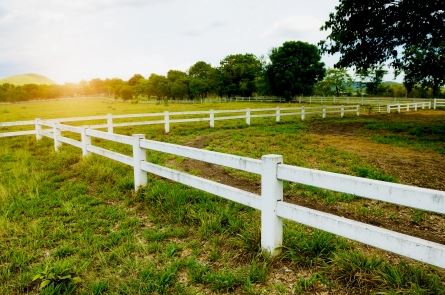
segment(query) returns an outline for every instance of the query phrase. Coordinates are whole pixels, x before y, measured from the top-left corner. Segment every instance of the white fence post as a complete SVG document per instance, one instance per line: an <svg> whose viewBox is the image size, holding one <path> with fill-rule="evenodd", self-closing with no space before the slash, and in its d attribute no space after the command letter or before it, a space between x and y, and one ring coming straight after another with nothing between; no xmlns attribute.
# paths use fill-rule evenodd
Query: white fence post
<svg viewBox="0 0 445 295"><path fill-rule="evenodd" d="M61 145L61 143L58 139L58 138L61 134L60 135L60 130L58 126L58 123L54 122L53 126L53 130L54 148L56 152L58 152Z"/></svg>
<svg viewBox="0 0 445 295"><path fill-rule="evenodd" d="M359 116L360 116L360 105L357 105L356 110L356 115Z"/></svg>
<svg viewBox="0 0 445 295"><path fill-rule="evenodd" d="M388 103L387 108L387 112L389 115L391 111L391 107Z"/></svg>
<svg viewBox="0 0 445 295"><path fill-rule="evenodd" d="M342 119L344 116L344 105L341 105L340 114Z"/></svg>
<svg viewBox="0 0 445 295"><path fill-rule="evenodd" d="M401 107L400 102L397 106L397 110L399 114L401 111Z"/></svg>
<svg viewBox="0 0 445 295"><path fill-rule="evenodd" d="M276 211L277 203L283 200L283 185L282 181L277 179L277 174L278 164L282 163L283 159L281 155L264 155L262 158L261 189L261 200L262 204L261 209L261 245L262 249L268 252L272 255L278 255L281 249L283 236L283 227L282 220L277 215Z"/></svg>
<svg viewBox="0 0 445 295"><path fill-rule="evenodd" d="M246 109L246 124L249 125L250 125L251 121L250 123L251 116L250 116L251 114L250 109Z"/></svg>
<svg viewBox="0 0 445 295"><path fill-rule="evenodd" d="M141 139L145 139L145 135L143 134L133 134L134 141L133 144L134 176L134 187L136 192L138 190L140 186L143 186L147 184L147 172L143 171L141 168L141 163L142 161L146 161L146 151L140 147L140 143Z"/></svg>
<svg viewBox="0 0 445 295"><path fill-rule="evenodd" d="M108 114L107 117L107 127L108 133L112 133L114 132L113 129L113 121L112 114Z"/></svg>
<svg viewBox="0 0 445 295"><path fill-rule="evenodd" d="M417 111L418 109L418 103L416 103L418 102L414 103L414 110Z"/></svg>
<svg viewBox="0 0 445 295"><path fill-rule="evenodd" d="M276 118L276 122L280 122L281 116L280 112L280 108L278 107L277 106L275 114Z"/></svg>
<svg viewBox="0 0 445 295"><path fill-rule="evenodd" d="M428 109L431 109L431 101L429 101L428 104Z"/></svg>
<svg viewBox="0 0 445 295"><path fill-rule="evenodd" d="M82 152L82 156L86 156L89 155L88 146L89 145L91 145L91 137L87 135L86 130L88 129L84 127L81 130L81 138Z"/></svg>
<svg viewBox="0 0 445 295"><path fill-rule="evenodd" d="M42 130L42 126L40 122L41 119L40 118L36 118L35 121L35 129L36 135L35 133L36 139L37 141L42 139L41 130Z"/></svg>
<svg viewBox="0 0 445 295"><path fill-rule="evenodd" d="M169 114L168 110L167 112L166 110L164 113L164 125L165 133L169 133L170 129Z"/></svg>
<svg viewBox="0 0 445 295"><path fill-rule="evenodd" d="M409 112L410 110L410 103L407 103L407 106L406 111Z"/></svg>
<svg viewBox="0 0 445 295"><path fill-rule="evenodd" d="M437 100L435 97L433 100L433 109L436 109L437 105Z"/></svg>
<svg viewBox="0 0 445 295"><path fill-rule="evenodd" d="M324 106L322 110L322 117L323 119L326 118L326 106Z"/></svg>
<svg viewBox="0 0 445 295"><path fill-rule="evenodd" d="M214 111L213 109L209 111L209 124L211 128L214 128Z"/></svg>
<svg viewBox="0 0 445 295"><path fill-rule="evenodd" d="M303 105L301 108L301 120L305 120L305 108Z"/></svg>

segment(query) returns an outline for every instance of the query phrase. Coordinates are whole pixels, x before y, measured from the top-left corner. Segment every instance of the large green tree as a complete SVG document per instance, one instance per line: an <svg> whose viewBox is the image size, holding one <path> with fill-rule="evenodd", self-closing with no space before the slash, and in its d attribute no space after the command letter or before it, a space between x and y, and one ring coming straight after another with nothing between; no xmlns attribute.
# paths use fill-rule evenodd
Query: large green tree
<svg viewBox="0 0 445 295"><path fill-rule="evenodd" d="M189 85L188 87L189 82L188 75L184 72L177 70L171 70L167 72L168 88L168 96L174 99L180 98L182 99L187 96L188 96L189 90Z"/></svg>
<svg viewBox="0 0 445 295"><path fill-rule="evenodd" d="M190 81L189 84L190 95L193 97L200 97L202 98L207 96L211 93L216 93L218 89L219 79L218 71L209 64L203 61L199 61L190 67L188 72Z"/></svg>
<svg viewBox="0 0 445 295"><path fill-rule="evenodd" d="M314 45L305 42L297 41L287 41L280 47L272 49L270 56L271 63L267 66L266 73L267 80L270 86L270 90L274 95L281 96L289 100L296 95L307 95L311 94L315 83L323 78L325 72L324 65L321 61L319 49Z"/></svg>
<svg viewBox="0 0 445 295"><path fill-rule="evenodd" d="M246 96L251 97L256 91L256 83L257 77L263 76L263 69L261 61L253 54L236 54L234 55L229 55L220 62L220 71L222 87L222 93L230 97L237 95Z"/></svg>
<svg viewBox="0 0 445 295"><path fill-rule="evenodd" d="M445 12L443 0L426 0L422 1L406 0L381 0L377 1L359 0L340 0L339 4L324 25L322 29L330 32L326 40L320 43L323 51L331 54L340 53L340 59L337 65L343 67L354 67L359 70L366 70L387 64L396 69L397 73L405 72L405 85L409 88L418 83L432 88L434 93L438 93L440 86L445 83L445 33L444 18Z"/></svg>

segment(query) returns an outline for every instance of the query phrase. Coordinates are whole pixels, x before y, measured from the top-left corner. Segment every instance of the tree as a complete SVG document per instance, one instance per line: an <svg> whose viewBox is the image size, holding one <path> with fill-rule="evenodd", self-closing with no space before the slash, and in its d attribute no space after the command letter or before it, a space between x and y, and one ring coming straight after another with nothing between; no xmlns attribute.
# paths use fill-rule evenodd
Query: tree
<svg viewBox="0 0 445 295"><path fill-rule="evenodd" d="M417 83L430 87L437 93L441 85L445 84L445 43L444 8L442 0L427 0L420 2L409 0L400 0L396 1L390 0L373 1L361 0L340 0L340 4L336 8L335 12L330 14L322 29L330 32L326 40L321 42L323 52L332 54L339 53L340 59L336 66L345 67L354 67L358 70L365 70L377 68L386 63L396 69L396 73L405 72L406 85L410 88Z"/></svg>
<svg viewBox="0 0 445 295"><path fill-rule="evenodd" d="M134 74L128 81L128 85L133 86L135 86L140 83L144 80L145 80L143 76L139 74Z"/></svg>
<svg viewBox="0 0 445 295"><path fill-rule="evenodd" d="M317 92L323 95L333 95L339 96L351 88L352 84L352 79L345 69L331 68L327 70L326 75L323 80L318 82L315 86Z"/></svg>
<svg viewBox="0 0 445 295"><path fill-rule="evenodd" d="M364 70L358 71L358 75L361 77L361 81L365 81L364 82L366 86L366 91L368 95L380 95L386 92L387 88L382 84L384 75L388 72L382 68L377 68L375 69L369 70Z"/></svg>
<svg viewBox="0 0 445 295"><path fill-rule="evenodd" d="M263 73L262 63L254 54L236 54L234 55L229 55L220 62L220 71L222 87L222 93L230 97L236 95L246 96L250 97L256 92L256 78L261 76Z"/></svg>
<svg viewBox="0 0 445 295"><path fill-rule="evenodd" d="M187 74L184 72L176 70L171 70L167 73L168 87L168 96L169 96L174 99L179 98L183 99L184 97L188 96L189 90L189 80Z"/></svg>
<svg viewBox="0 0 445 295"><path fill-rule="evenodd" d="M274 95L281 96L289 100L296 95L307 95L311 94L315 83L323 78L325 72L324 65L320 60L321 58L319 50L315 45L299 41L287 41L280 47L272 49L270 56L271 63L267 66L266 73L267 80L270 86L270 90Z"/></svg>
<svg viewBox="0 0 445 295"><path fill-rule="evenodd" d="M166 77L161 75L153 74L151 74L147 82L147 95L150 96L155 96L159 99L161 99L167 96L168 94L168 81Z"/></svg>
<svg viewBox="0 0 445 295"><path fill-rule="evenodd" d="M217 92L218 80L218 75L217 70L213 68L210 64L206 63L203 61L198 61L193 65L189 68L188 73L190 81L189 85L190 93L191 97L200 97L202 98L208 96L210 92Z"/></svg>

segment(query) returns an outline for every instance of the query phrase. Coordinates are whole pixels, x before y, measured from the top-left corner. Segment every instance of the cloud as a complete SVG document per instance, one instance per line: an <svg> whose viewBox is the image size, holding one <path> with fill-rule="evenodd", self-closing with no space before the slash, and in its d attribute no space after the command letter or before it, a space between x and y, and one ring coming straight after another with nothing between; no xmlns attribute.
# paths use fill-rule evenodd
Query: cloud
<svg viewBox="0 0 445 295"><path fill-rule="evenodd" d="M294 16L279 20L272 24L272 28L263 33L263 37L267 38L274 36L282 37L290 39L296 39L308 41L315 42L319 41L323 34L317 30L323 25L323 20L320 19L314 16L304 15L300 16Z"/></svg>

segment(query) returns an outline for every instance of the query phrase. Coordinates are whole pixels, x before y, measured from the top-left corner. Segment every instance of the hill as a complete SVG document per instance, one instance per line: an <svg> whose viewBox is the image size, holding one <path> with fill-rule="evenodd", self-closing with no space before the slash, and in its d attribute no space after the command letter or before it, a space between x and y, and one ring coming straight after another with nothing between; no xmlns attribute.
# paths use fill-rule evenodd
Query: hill
<svg viewBox="0 0 445 295"><path fill-rule="evenodd" d="M56 83L43 75L28 73L27 74L23 74L11 76L0 79L0 84L8 83L11 84L15 85L34 84L42 84L51 85Z"/></svg>

